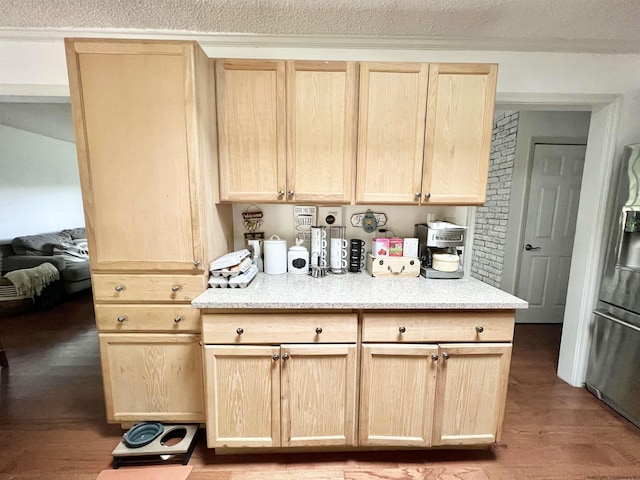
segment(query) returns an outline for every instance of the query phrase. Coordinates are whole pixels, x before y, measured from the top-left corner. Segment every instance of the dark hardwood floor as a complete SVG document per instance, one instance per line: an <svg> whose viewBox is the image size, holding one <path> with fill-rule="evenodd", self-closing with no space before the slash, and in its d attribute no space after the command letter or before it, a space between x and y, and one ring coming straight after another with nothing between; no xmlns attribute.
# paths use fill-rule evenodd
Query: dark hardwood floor
<svg viewBox="0 0 640 480"><path fill-rule="evenodd" d="M348 453L216 456L201 438L189 464L194 468L189 480L306 480L463 479L467 480L492 479L586 479L601 480L640 479L640 430L597 400L584 389L570 387L555 376L561 327L553 325L517 325L502 442L488 448L468 450L400 451ZM0 480L94 480L101 470L111 468L111 453L123 433L121 426L105 424L97 339L90 294L83 294L45 312L22 314L0 319L0 340L4 346L10 366L2 370L0 380Z"/></svg>

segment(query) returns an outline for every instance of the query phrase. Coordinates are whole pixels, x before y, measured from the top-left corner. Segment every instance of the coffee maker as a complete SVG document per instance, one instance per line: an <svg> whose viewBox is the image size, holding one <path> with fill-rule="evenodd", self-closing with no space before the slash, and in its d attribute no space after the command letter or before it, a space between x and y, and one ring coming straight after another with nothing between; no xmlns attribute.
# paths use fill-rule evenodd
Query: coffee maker
<svg viewBox="0 0 640 480"><path fill-rule="evenodd" d="M419 255L421 263L421 275L427 278L442 279L458 279L463 277L463 256L465 245L467 227L443 221L435 221L426 223L416 224L414 228L414 236L419 239Z"/></svg>

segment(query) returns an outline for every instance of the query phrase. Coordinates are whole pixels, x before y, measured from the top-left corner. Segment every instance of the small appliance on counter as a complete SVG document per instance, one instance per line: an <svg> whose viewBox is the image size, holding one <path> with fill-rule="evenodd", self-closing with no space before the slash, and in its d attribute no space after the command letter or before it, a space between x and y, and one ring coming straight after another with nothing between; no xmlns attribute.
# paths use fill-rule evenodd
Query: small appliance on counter
<svg viewBox="0 0 640 480"><path fill-rule="evenodd" d="M420 224L416 224L414 229L415 235L418 239L419 247L419 254L421 266L420 271L421 275L427 278L446 279L458 279L464 276L462 257L465 245L467 227L443 221L437 221Z"/></svg>

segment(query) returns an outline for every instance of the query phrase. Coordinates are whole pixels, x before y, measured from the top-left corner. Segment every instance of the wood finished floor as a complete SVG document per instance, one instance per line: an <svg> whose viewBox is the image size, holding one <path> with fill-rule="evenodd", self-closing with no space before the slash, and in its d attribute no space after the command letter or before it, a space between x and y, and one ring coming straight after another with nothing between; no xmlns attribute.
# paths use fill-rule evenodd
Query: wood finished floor
<svg viewBox="0 0 640 480"><path fill-rule="evenodd" d="M570 387L555 376L560 334L560 327L551 325L517 325L503 437L500 443L489 448L472 450L408 451L353 453L216 456L201 438L190 463L194 468L189 480L438 480L524 479L609 480L640 479L640 430L598 401L584 389ZM123 433L120 427L105 423L97 339L90 294L84 294L45 312L0 318L0 336L11 366L1 371L0 382L0 480L95 480L101 470L111 468L111 453Z"/></svg>

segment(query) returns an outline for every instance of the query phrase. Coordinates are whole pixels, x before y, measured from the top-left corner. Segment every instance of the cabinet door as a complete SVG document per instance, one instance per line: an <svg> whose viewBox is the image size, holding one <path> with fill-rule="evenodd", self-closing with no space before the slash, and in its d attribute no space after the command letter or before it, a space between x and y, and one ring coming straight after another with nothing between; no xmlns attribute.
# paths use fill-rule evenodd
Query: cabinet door
<svg viewBox="0 0 640 480"><path fill-rule="evenodd" d="M350 203L352 196L353 173L355 168L356 98L356 66L355 62L289 61L286 66L287 82L287 201L326 203Z"/></svg>
<svg viewBox="0 0 640 480"><path fill-rule="evenodd" d="M421 190L426 107L427 101L428 65L416 63L362 63L360 69L356 203L419 203Z"/></svg>
<svg viewBox="0 0 640 480"><path fill-rule="evenodd" d="M355 445L356 392L356 344L344 345L282 345L282 446Z"/></svg>
<svg viewBox="0 0 640 480"><path fill-rule="evenodd" d="M506 398L511 351L511 344L449 344L440 346L440 363L437 380L436 408L433 437L433 445L442 445L487 444L498 441L502 425Z"/></svg>
<svg viewBox="0 0 640 480"><path fill-rule="evenodd" d="M266 202L285 201L286 175L285 101L285 63L281 61L239 60L216 60L216 68L220 174L220 196L222 201L245 201Z"/></svg>
<svg viewBox="0 0 640 480"><path fill-rule="evenodd" d="M197 423L205 420L202 381L202 359L199 335L179 334L133 334L115 333L99 335L102 369L106 403L107 417L108 422L133 422L150 420L172 422L184 422Z"/></svg>
<svg viewBox="0 0 640 480"><path fill-rule="evenodd" d="M487 183L497 72L497 64L431 64L429 75L429 90L426 129L426 138L423 183L423 200L429 204L461 204L476 205L484 203Z"/></svg>
<svg viewBox="0 0 640 480"><path fill-rule="evenodd" d="M436 375L438 360L431 356L438 353L437 345L418 345L362 344L359 434L359 444L364 445L397 446L427 446L431 444Z"/></svg>
<svg viewBox="0 0 640 480"><path fill-rule="evenodd" d="M206 261L203 257L197 194L201 178L189 173L198 171L198 135L194 128L195 102L192 65L195 45L188 43L148 43L68 40L67 47L71 94L86 222L93 270L109 269L130 270L193 270L197 260L200 271Z"/></svg>
<svg viewBox="0 0 640 480"><path fill-rule="evenodd" d="M280 446L280 362L279 347L265 346L205 346L205 377L207 401L207 443L209 447L267 447Z"/></svg>

